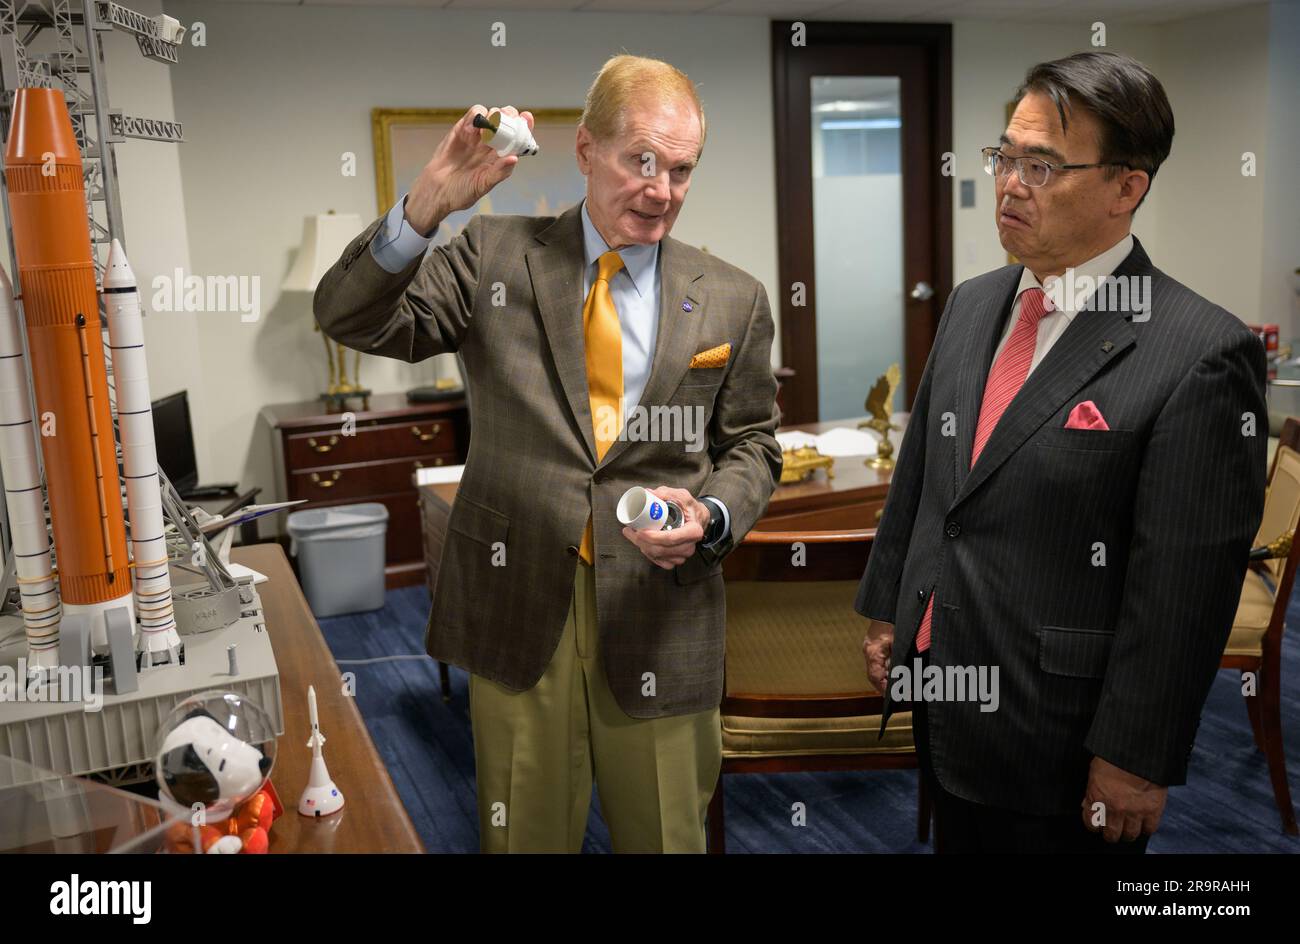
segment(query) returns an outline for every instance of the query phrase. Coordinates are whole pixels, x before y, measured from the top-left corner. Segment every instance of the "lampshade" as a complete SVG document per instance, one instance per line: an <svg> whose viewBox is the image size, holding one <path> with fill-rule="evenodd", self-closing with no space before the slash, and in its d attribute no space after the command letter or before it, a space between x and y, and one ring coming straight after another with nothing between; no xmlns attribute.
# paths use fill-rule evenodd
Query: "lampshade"
<svg viewBox="0 0 1300 944"><path fill-rule="evenodd" d="M293 267L282 285L282 290L314 292L320 280L340 257L347 246L363 230L364 223L358 214L339 214L327 213L304 218L302 243Z"/></svg>

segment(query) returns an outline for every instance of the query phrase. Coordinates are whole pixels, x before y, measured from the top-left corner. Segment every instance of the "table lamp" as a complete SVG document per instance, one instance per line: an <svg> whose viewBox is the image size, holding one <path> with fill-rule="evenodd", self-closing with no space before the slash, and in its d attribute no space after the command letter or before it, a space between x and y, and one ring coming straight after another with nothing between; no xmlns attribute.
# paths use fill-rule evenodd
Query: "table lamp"
<svg viewBox="0 0 1300 944"><path fill-rule="evenodd" d="M313 293L322 278L340 257L347 246L363 229L364 223L358 214L336 214L331 209L328 213L308 216L304 220L301 246L294 264L282 286L283 290ZM321 333L326 352L326 363L329 380L327 389L321 396L330 405L342 408L349 398L361 398L366 409L371 391L361 386L359 374L361 352L354 352L353 370L354 382L347 376L345 347ZM313 330L320 331L319 325L313 323Z"/></svg>

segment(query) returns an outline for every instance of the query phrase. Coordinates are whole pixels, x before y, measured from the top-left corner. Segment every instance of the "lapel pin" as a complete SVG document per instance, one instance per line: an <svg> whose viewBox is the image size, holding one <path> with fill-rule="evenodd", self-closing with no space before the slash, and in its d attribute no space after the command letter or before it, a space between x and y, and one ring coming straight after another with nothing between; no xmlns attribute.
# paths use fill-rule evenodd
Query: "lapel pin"
<svg viewBox="0 0 1300 944"><path fill-rule="evenodd" d="M1105 352L1109 352L1113 349L1114 345L1111 341L1107 340L1102 342L1101 349Z"/></svg>
<svg viewBox="0 0 1300 944"><path fill-rule="evenodd" d="M689 313L689 312L693 311L693 303L689 300L687 300L682 303L682 310Z"/></svg>

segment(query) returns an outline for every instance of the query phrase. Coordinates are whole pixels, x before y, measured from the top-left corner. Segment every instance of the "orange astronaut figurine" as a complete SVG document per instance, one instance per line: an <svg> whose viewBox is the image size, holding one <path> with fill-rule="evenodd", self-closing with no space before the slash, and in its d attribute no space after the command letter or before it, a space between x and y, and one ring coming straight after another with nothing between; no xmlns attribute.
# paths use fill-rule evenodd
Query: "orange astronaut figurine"
<svg viewBox="0 0 1300 944"><path fill-rule="evenodd" d="M200 826L198 832L202 853L215 853L266 854L269 848L269 831L275 819L282 815L283 809L272 783L268 780L261 789L241 805L225 820L217 824ZM166 843L167 851L175 853L194 853L192 826L184 822L175 824L167 830Z"/></svg>

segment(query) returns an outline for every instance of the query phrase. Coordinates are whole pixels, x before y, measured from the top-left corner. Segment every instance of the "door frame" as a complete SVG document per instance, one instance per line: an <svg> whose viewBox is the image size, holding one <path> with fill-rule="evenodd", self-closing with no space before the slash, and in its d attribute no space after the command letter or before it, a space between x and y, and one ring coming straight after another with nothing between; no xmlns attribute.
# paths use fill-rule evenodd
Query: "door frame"
<svg viewBox="0 0 1300 944"><path fill-rule="evenodd" d="M793 47L790 42L793 21L772 21L773 96L777 197L778 286L783 365L796 373L782 385L785 424L813 422L819 420L817 361L815 263L809 99L806 83L800 95L793 83L813 74L847 74L832 67L824 70L795 59L825 52L820 61L838 59L858 45L912 47L923 52L925 89L902 87L904 102L931 93L930 121L904 123L904 154L909 137L932 158L934 171L929 180L918 174L903 175L903 209L904 408L910 410L953 280L953 178L942 175L942 155L952 151L951 25L806 21L806 47ZM907 237L909 220L928 227L932 237L928 248ZM929 300L912 299L909 290L917 281L927 281L935 291ZM794 307L791 287L798 281L805 285L804 306ZM924 211L927 186L931 189L928 212Z"/></svg>

